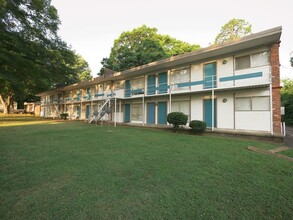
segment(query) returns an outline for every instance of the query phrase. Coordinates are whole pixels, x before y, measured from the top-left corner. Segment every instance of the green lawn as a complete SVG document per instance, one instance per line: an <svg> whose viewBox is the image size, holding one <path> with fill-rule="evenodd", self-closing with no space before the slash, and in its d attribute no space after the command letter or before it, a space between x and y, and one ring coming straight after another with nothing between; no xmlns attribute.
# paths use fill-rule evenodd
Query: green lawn
<svg viewBox="0 0 293 220"><path fill-rule="evenodd" d="M0 213L1 219L293 219L293 162L246 150L248 146L271 149L280 146L272 143L205 135L201 136L178 134L167 131L127 127L98 127L81 122L61 122L21 116L8 117L0 116Z"/></svg>

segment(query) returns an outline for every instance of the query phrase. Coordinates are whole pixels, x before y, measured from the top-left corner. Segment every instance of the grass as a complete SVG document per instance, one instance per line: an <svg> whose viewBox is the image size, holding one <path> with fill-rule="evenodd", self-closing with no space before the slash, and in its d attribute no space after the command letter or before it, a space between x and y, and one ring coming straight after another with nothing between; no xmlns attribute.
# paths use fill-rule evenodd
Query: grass
<svg viewBox="0 0 293 220"><path fill-rule="evenodd" d="M292 162L266 155L258 154L247 150L247 146L272 149L279 146L273 143L212 136L199 136L179 134L166 131L127 127L97 127L81 122L66 122L40 119L29 116L17 116L5 117L0 115L0 213L1 219L291 219L293 215Z"/></svg>
<svg viewBox="0 0 293 220"><path fill-rule="evenodd" d="M293 149L291 148L289 149L288 149L284 151L278 152L278 154L280 154L293 158Z"/></svg>

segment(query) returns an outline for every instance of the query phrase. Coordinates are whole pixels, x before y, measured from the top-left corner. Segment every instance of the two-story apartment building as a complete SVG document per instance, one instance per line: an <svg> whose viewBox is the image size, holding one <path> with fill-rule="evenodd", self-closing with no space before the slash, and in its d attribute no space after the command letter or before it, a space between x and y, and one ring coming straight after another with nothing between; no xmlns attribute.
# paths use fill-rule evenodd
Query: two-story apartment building
<svg viewBox="0 0 293 220"><path fill-rule="evenodd" d="M280 97L279 46L282 27L274 28L219 45L215 45L192 52L172 57L120 72L115 73L109 77L98 77L92 80L82 82L38 94L41 98L41 115L45 117L56 117L63 112L67 112L72 119L86 119L106 105L111 105L109 118L115 123L132 123L144 125L167 125L166 117L169 112L179 111L188 115L189 120L202 120L206 122L208 127L218 130L225 130L259 132L274 134L281 134Z"/></svg>

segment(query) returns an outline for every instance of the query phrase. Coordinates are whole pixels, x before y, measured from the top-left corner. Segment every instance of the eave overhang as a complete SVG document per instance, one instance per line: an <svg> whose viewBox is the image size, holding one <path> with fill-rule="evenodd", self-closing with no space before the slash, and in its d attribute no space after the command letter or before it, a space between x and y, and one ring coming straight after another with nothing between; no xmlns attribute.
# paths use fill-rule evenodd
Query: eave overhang
<svg viewBox="0 0 293 220"><path fill-rule="evenodd" d="M202 61L219 57L223 57L226 55L233 54L237 52L271 45L280 41L282 30L282 26L277 27L260 32L235 40L223 43L224 44L214 45L195 51L175 56L165 59L147 64L129 69L121 72L114 73L114 76L105 78L103 77L99 77L63 87L58 89L54 90L56 92L63 92L78 89L97 84L112 81L127 79L148 73L153 73L164 71L193 63L197 63ZM40 96L53 94L51 90L41 93L37 94L37 96Z"/></svg>

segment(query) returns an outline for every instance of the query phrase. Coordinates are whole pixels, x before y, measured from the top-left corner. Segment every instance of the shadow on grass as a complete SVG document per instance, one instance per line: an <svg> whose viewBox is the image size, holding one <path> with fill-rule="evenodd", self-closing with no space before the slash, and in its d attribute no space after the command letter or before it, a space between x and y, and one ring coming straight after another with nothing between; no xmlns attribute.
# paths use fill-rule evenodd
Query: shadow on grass
<svg viewBox="0 0 293 220"><path fill-rule="evenodd" d="M21 126L25 126L41 124L59 124L64 122L60 120L46 119L29 115L7 115L1 114L0 117L0 127L4 127Z"/></svg>

